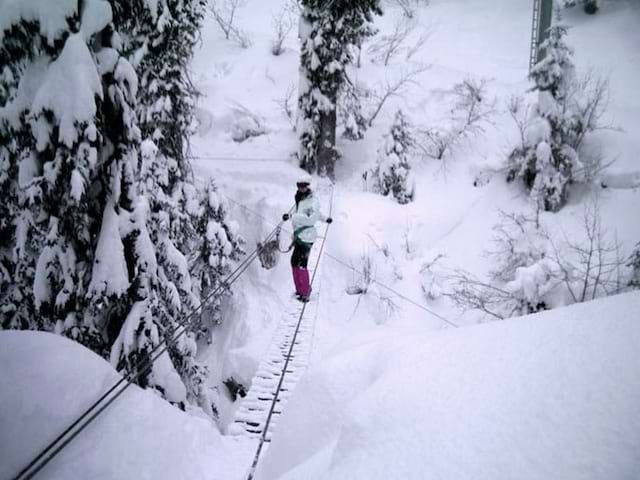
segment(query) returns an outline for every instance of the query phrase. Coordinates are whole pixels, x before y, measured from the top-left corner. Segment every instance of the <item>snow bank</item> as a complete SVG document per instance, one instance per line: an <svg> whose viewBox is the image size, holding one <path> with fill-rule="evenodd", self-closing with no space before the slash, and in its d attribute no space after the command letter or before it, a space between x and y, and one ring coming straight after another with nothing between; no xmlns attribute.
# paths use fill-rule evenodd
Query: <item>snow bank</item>
<svg viewBox="0 0 640 480"><path fill-rule="evenodd" d="M132 386L40 473L40 477L50 479L92 478L109 479L196 479L229 478L226 448L221 445L220 434L212 424L205 420L188 416L150 392ZM0 478L12 478L51 440L120 377L107 362L78 344L60 336L41 332L1 331L0 336L0 426Z"/></svg>
<svg viewBox="0 0 640 480"><path fill-rule="evenodd" d="M258 471L258 479L475 479L638 479L640 462L640 361L637 351L640 340L640 291L536 315L436 334L420 333L343 345L337 353L325 359L300 382Z"/></svg>

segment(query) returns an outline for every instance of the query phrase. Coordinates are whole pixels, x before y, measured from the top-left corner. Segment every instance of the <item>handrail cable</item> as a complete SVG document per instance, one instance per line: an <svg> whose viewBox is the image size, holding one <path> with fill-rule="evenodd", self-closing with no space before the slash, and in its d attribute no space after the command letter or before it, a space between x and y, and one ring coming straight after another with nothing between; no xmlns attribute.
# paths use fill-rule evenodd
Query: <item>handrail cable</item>
<svg viewBox="0 0 640 480"><path fill-rule="evenodd" d="M277 162L286 163L293 158L281 157L241 157L200 155L193 155L189 158L196 160L219 161L224 162L224 161L247 162Z"/></svg>

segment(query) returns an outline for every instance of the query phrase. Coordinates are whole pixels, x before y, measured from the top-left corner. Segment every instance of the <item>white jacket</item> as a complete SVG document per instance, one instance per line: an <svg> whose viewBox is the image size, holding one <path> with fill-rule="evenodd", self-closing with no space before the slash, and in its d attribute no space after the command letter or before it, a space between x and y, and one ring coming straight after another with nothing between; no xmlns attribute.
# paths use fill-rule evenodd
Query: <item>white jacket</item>
<svg viewBox="0 0 640 480"><path fill-rule="evenodd" d="M317 239L317 232L314 224L319 221L326 221L326 217L320 212L320 207L319 202L312 192L309 196L300 201L291 217L294 232L293 236L303 242L311 244Z"/></svg>

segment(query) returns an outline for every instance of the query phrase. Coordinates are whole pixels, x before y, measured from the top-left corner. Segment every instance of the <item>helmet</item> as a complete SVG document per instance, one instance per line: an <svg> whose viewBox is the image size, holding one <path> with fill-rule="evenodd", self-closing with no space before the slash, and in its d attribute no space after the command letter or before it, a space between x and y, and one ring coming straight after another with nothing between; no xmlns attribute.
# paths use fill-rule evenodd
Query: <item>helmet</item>
<svg viewBox="0 0 640 480"><path fill-rule="evenodd" d="M304 174L300 176L299 176L296 182L296 185L303 185L305 184L310 186L312 182L312 177L308 174Z"/></svg>

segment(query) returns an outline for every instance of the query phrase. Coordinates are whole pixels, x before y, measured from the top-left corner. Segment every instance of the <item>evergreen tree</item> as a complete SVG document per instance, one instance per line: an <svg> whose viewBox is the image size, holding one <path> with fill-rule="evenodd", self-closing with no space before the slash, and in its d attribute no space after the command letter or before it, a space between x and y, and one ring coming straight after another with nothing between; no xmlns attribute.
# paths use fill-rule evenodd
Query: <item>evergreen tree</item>
<svg viewBox="0 0 640 480"><path fill-rule="evenodd" d="M199 284L194 283L184 253L196 245L196 226L202 215L197 193L191 182L186 143L193 119L193 94L186 71L203 16L203 1L178 0L129 2L96 0L60 5L41 0L22 10L14 8L7 30L0 32L2 68L0 75L0 181L11 193L2 225L0 310L3 328L32 328L56 331L79 341L110 360L119 369L133 374L153 348L174 338L187 314L199 303ZM170 401L183 406L192 402L213 413L205 386L206 370L195 361L196 343L190 332L170 347L138 381L141 385L155 388ZM241 251L236 248L228 253L230 259ZM196 264L210 259L194 258Z"/></svg>
<svg viewBox="0 0 640 480"><path fill-rule="evenodd" d="M21 82L26 73L32 77L39 74L33 63L34 59L46 54L50 56L58 53L60 49L60 36L65 32L41 30L39 23L29 18L23 20L18 10L3 12L4 30L0 29L0 184L3 192L3 201L0 207L0 327L5 328L35 328L42 324L35 315L33 299L33 286L35 255L30 247L39 244L42 239L41 235L34 235L33 218L25 204L29 198L19 194L18 181L22 164L23 183L28 184L29 168L32 163L27 154L35 148L27 119L29 98L25 81ZM58 18L70 24L77 22L77 13L72 9L58 8ZM33 13L37 15L37 6Z"/></svg>
<svg viewBox="0 0 640 480"><path fill-rule="evenodd" d="M15 319L15 302L4 301L12 288L12 278L14 274L12 249L15 239L15 229L18 200L17 177L18 169L17 144L13 137L14 133L7 120L0 114L0 188L3 193L3 200L0 204L0 305L8 311L0 311L1 319L10 318ZM0 72L0 113L16 88L15 78L9 67L5 66ZM6 61L0 49L0 60ZM16 328L22 322L17 321Z"/></svg>
<svg viewBox="0 0 640 480"><path fill-rule="evenodd" d="M11 271L13 286L2 293L3 327L56 329L62 332L66 325L75 323L83 301L79 295L88 258L84 257L91 234L91 226L86 220L90 206L85 188L97 159L92 143L96 142L96 105L104 97L95 59L86 42L110 21L99 13L104 4L92 1L82 13L75 6L65 5L55 10L42 2L30 5L30 9L8 11L10 27L2 32L2 56L18 87L5 97L2 110L3 156L9 157L9 166L19 157L19 168L9 169L5 181L11 194L8 200L11 210L9 236L13 249ZM6 132L15 139L7 149ZM94 333L88 321L85 330L88 337ZM99 14L85 22L85 12ZM39 24L39 18L47 18L47 24ZM33 314L35 308L38 314L27 320L26 315Z"/></svg>
<svg viewBox="0 0 640 480"><path fill-rule="evenodd" d="M573 178L573 170L579 164L578 155L573 146L577 132L582 128L580 118L573 109L570 100L570 93L575 83L575 73L572 61L572 51L563 40L568 30L564 26L557 24L550 28L548 39L543 42L540 48L544 51L544 57L532 68L531 76L535 83L535 88L538 92L538 102L526 133L525 144L517 148L510 154L508 180L521 179L540 208L550 211L557 211L566 203L568 196L568 188Z"/></svg>
<svg viewBox="0 0 640 480"><path fill-rule="evenodd" d="M199 209L195 224L196 243L193 249L192 273L195 281L196 291L200 298L206 298L214 291L223 286L222 281L231 271L232 262L237 261L242 251L242 241L237 232L237 225L227 221L227 205L223 198L218 193L215 183L211 179L200 193ZM222 323L221 306L224 295L220 294L212 298L202 313L202 319L200 323L203 329L202 333L206 333L212 324L218 324ZM201 258L207 262L199 261Z"/></svg>
<svg viewBox="0 0 640 480"><path fill-rule="evenodd" d="M345 69L353 60L353 48L366 36L370 34L370 24L374 14L382 14L379 0L359 0L355 1L341 0L302 0L301 27L300 26L301 50L300 81L298 107L298 129L300 144L299 158L301 167L310 172L317 172L321 175L333 176L335 163L339 155L335 147L336 125L336 105L338 94L345 81L346 75Z"/></svg>
<svg viewBox="0 0 640 480"><path fill-rule="evenodd" d="M229 271L210 264L210 259L200 247L202 212L208 212L208 189L200 195L194 185L188 158L189 140L194 122L194 91L191 85L187 68L197 42L206 4L204 0L166 0L162 2L134 2L131 9L128 1L122 4L119 13L130 35L125 47L132 62L138 70L140 81L137 110L143 138L139 180L141 192L147 200L149 209L147 223L150 234L149 240L155 249L158 273L150 284L155 299L153 309L156 321L168 329L176 322L183 323L185 317L195 310L203 299L202 276L208 276L213 285ZM200 404L207 412L213 412L205 387L207 370L195 361L195 334L189 331L169 353L187 389L186 393L188 401ZM207 305L206 312L220 322L221 294ZM236 260L241 252L238 240L231 249L224 251L225 261ZM222 215L218 219L223 225L225 220Z"/></svg>
<svg viewBox="0 0 640 480"><path fill-rule="evenodd" d="M391 193L398 203L405 204L413 200L414 194L414 187L410 177L409 150L415 144L410 131L410 126L401 110L398 110L389 133L385 137L384 144L378 151L377 165L373 173L375 180L375 190L385 196Z"/></svg>
<svg viewBox="0 0 640 480"><path fill-rule="evenodd" d="M367 120L364 116L360 97L360 93L356 85L347 78L340 93L340 104L338 109L338 113L343 129L342 137L351 140L359 140L363 139L368 126Z"/></svg>

